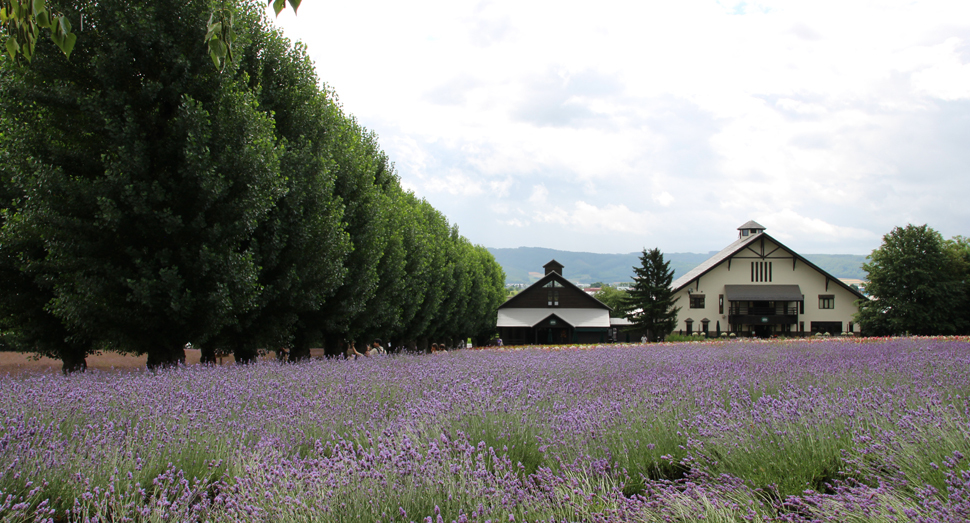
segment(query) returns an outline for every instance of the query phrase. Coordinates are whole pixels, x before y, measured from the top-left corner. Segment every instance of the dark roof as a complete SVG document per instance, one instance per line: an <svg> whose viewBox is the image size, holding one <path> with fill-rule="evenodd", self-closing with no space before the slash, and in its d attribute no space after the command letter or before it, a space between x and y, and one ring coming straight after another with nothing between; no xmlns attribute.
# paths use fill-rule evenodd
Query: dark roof
<svg viewBox="0 0 970 523"><path fill-rule="evenodd" d="M528 293L534 288L540 288L553 279L562 284L578 291L589 299L596 303L592 305L598 304L600 308L611 310L613 309L565 278L557 272L552 272L544 276L501 304L498 308L502 308L515 301L522 296Z"/></svg>
<svg viewBox="0 0 970 523"><path fill-rule="evenodd" d="M676 280L671 284L671 288L676 292L680 290L698 278L712 270L726 260L746 247L756 239L767 238L793 256L799 261L807 265L863 300L868 298L858 290L846 284L795 252L765 232L760 232L755 234L740 238L716 254ZM752 221L748 223L758 224Z"/></svg>
<svg viewBox="0 0 970 523"><path fill-rule="evenodd" d="M758 229L764 231L766 228L763 226L752 220L750 220L739 227L738 226L738 230L749 229Z"/></svg>
<svg viewBox="0 0 970 523"><path fill-rule="evenodd" d="M725 285L725 298L729 301L799 301L803 299L803 295L798 285L748 284L741 285Z"/></svg>

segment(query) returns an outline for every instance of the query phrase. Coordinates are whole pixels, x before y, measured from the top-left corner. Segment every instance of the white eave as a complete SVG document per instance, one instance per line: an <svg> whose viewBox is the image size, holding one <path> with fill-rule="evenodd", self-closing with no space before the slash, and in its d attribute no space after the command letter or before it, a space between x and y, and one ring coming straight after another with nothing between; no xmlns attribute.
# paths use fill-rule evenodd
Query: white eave
<svg viewBox="0 0 970 523"><path fill-rule="evenodd" d="M609 309L578 309L564 308L560 309L546 308L505 308L498 310L497 327L532 327L549 317L554 315L575 328L593 327L598 328L606 328L610 327Z"/></svg>

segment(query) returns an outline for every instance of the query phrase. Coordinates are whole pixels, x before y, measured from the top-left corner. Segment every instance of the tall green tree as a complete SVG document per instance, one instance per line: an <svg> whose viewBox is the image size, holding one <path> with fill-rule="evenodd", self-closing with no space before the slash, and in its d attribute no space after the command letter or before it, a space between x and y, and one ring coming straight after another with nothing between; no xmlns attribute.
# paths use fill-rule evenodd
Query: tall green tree
<svg viewBox="0 0 970 523"><path fill-rule="evenodd" d="M379 265L387 240L383 234L383 213L387 212L379 187L375 182L384 167L375 147L376 138L351 117L344 114L339 106L332 105L322 120L327 129L325 145L329 159L328 167L334 176L334 196L343 203L342 221L349 236L350 248L342 261L347 274L331 296L315 310L301 313L296 326L296 348L301 351L322 340L327 354L332 356L339 355L340 339L355 339L367 335L364 318L368 303L378 291L380 282Z"/></svg>
<svg viewBox="0 0 970 523"><path fill-rule="evenodd" d="M632 323L630 330L640 332L647 332L651 341L659 341L672 332L676 325L677 315L680 308L674 306L677 300L671 287L673 272L659 249L655 248L648 251L644 249L640 258L641 266L633 266L634 276L634 284L628 292L629 296L624 302L627 311L627 317Z"/></svg>
<svg viewBox="0 0 970 523"><path fill-rule="evenodd" d="M335 175L329 153L327 116L338 109L331 93L319 88L319 80L303 45L294 46L260 14L249 13L240 26L240 36L247 44L238 55L240 73L244 73L250 90L255 93L261 113L271 116L280 156L280 169L284 176L285 192L253 234L252 245L259 272L257 278L260 293L253 307L237 315L238 322L223 329L217 338L202 347L205 359L214 358L214 347L232 350L238 363L256 358L258 348L292 346L288 357L295 360L309 358L309 345L293 343L299 315L318 310L345 280L344 262L351 248L343 220L344 206L342 200L334 197Z"/></svg>
<svg viewBox="0 0 970 523"><path fill-rule="evenodd" d="M340 338L398 337L399 341L431 337L452 339L494 330L494 310L503 297L504 275L490 254L466 241L438 210L402 190L392 164L377 142L377 137L344 112L332 90L322 88L302 45L293 46L266 22L258 1L174 1L66 0L48 2L54 10L73 20L84 9L85 27L69 62L49 41L38 41L31 57L45 55L25 69L5 58L0 79L4 104L0 111L4 134L0 139L0 194L0 278L7 293L0 297L1 342L64 359L65 368L83 368L84 357L96 348L148 354L151 368L182 362L186 341L203 348L203 360L214 360L215 349L230 349L241 363L255 358L259 347L291 346L291 359L307 358L311 345L320 342L334 355Z"/></svg>
<svg viewBox="0 0 970 523"><path fill-rule="evenodd" d="M960 304L957 308L958 312L958 334L970 334L970 238L963 236L956 236L945 242L945 249L951 259L956 275L954 279L954 291L960 294Z"/></svg>
<svg viewBox="0 0 970 523"><path fill-rule="evenodd" d="M54 297L52 283L35 262L45 256L43 239L36 229L23 224L18 212L26 200L26 193L21 186L20 174L31 169L31 159L16 153L16 146L26 129L16 120L0 110L0 187L0 286L3 290L0 294L0 350L18 350L61 360L65 374L86 369L86 356L95 351L91 342L71 332L63 322L49 311L47 307ZM0 92L8 93L15 80L8 74L0 74ZM18 102L12 100L5 106L14 108ZM0 62L8 62L5 56L0 58ZM5 63L1 67L10 67Z"/></svg>
<svg viewBox="0 0 970 523"><path fill-rule="evenodd" d="M399 322L388 336L396 346L413 346L420 337L424 336L440 301L436 288L437 274L434 257L435 246L426 221L427 217L426 212L436 212L425 200L421 200L409 192L401 192L394 215L405 252L404 277L396 297L401 311Z"/></svg>
<svg viewBox="0 0 970 523"><path fill-rule="evenodd" d="M505 275L503 269L485 247L477 245L474 248L475 262L478 272L475 278L472 294L474 305L469 312L472 322L471 336L476 339L476 343L480 345L485 343L496 335L497 309L505 300Z"/></svg>
<svg viewBox="0 0 970 523"><path fill-rule="evenodd" d="M220 73L212 67L203 42L207 2L164 0L146 2L77 0L56 3L59 12L78 14L83 6L87 25L69 62L59 51L25 69L3 68L10 81L3 112L25 129L10 145L15 156L31 159L31 164L13 177L26 202L16 211L19 223L40 235L44 255L30 262L49 281L55 295L46 307L73 332L122 351L148 354L149 367L174 364L184 360L184 343L203 343L237 320L237 315L254 307L260 292L253 232L266 218L286 189L279 165L280 157L270 117L263 112L241 76ZM39 41L36 53L43 53L46 41Z"/></svg>
<svg viewBox="0 0 970 523"><path fill-rule="evenodd" d="M52 285L48 277L30 261L43 257L43 242L36 235L13 222L3 227L3 217L15 208L11 206L0 210L0 281L4 290L0 294L0 350L20 350L62 361L62 371L66 374L86 370L86 357L96 351L91 340L71 331L62 321L47 309L54 297ZM14 222L18 219L14 213Z"/></svg>
<svg viewBox="0 0 970 523"><path fill-rule="evenodd" d="M943 335L961 332L966 328L960 307L964 300L964 284L961 280L959 258L948 252L942 235L925 224L918 226L910 224L905 227L896 227L883 237L883 244L871 253L863 267L868 274L866 289L872 299L859 301L857 319L866 335L900 335L906 333L920 335Z"/></svg>
<svg viewBox="0 0 970 523"><path fill-rule="evenodd" d="M380 248L370 253L370 262L376 262L377 286L367 299L361 312L353 321L354 326L351 330L356 338L369 343L376 338L388 339L403 320L402 293L407 291L406 277L407 253L402 228L404 219L400 214L402 192L398 178L388 157L378 146L376 135L367 133L365 154L372 159L374 185L377 192L373 206L380 211L374 217L380 240Z"/></svg>
<svg viewBox="0 0 970 523"><path fill-rule="evenodd" d="M460 236L457 225L452 224L450 228L450 233L445 239L447 257L446 268L450 268L450 277L441 281L444 285L444 298L441 304L439 315L430 334L435 340L448 342L461 335L468 326L466 321L471 287L471 273L469 265L468 251L471 247L470 241Z"/></svg>

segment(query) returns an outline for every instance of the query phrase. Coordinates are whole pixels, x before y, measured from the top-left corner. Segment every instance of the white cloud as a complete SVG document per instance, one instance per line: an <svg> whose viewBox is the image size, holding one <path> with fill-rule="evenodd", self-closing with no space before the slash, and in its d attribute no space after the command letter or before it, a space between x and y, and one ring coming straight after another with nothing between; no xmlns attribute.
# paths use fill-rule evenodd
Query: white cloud
<svg viewBox="0 0 970 523"><path fill-rule="evenodd" d="M853 240L870 241L877 240L881 236L863 229L836 225L817 218L805 217L788 208L769 214L759 214L756 221L770 229L769 233L781 240L826 237L842 240Z"/></svg>
<svg viewBox="0 0 970 523"><path fill-rule="evenodd" d="M543 210L534 211L534 221L562 225L574 230L580 230L586 232L594 232L603 231L621 233L643 234L654 222L648 213L640 213L632 211L623 204L608 204L602 207L598 207L582 201L576 201L573 205L567 208L556 206Z"/></svg>
<svg viewBox="0 0 970 523"><path fill-rule="evenodd" d="M936 46L932 49L933 59L929 60L930 66L912 74L912 83L916 92L945 100L954 100L970 98L970 64L962 63L959 50L966 45L960 38L949 38L943 44Z"/></svg>
<svg viewBox="0 0 970 523"><path fill-rule="evenodd" d="M341 3L303 2L296 18L288 10L278 18L287 35L305 40L321 77L336 90L347 111L379 134L406 187L444 211L473 242L494 246L541 245L570 250L578 240L607 252L633 252L648 244L675 251L705 251L721 247L735 226L757 216L775 221L771 233L801 241L814 252L870 252L883 234L906 219L965 235L970 212L959 199L970 190L965 138L970 128L970 3L947 0L856 2L842 0L641 2L608 0L579 9L546 0L495 0L478 3L419 0L405 4L383 0Z"/></svg>
<svg viewBox="0 0 970 523"><path fill-rule="evenodd" d="M421 185L426 191L434 193L446 193L451 195L472 196L480 195L485 193L481 183L464 173L458 172L453 172L444 176L429 178Z"/></svg>
<svg viewBox="0 0 970 523"><path fill-rule="evenodd" d="M509 195L509 192L514 182L509 176L500 180L493 180L488 182L489 195L493 197L505 197Z"/></svg>
<svg viewBox="0 0 970 523"><path fill-rule="evenodd" d="M669 207L673 203L675 199L668 191L662 191L653 195L653 200L660 205L664 207Z"/></svg>
<svg viewBox="0 0 970 523"><path fill-rule="evenodd" d="M532 195L529 198L529 202L533 204L543 204L546 202L549 192L544 185L537 185L533 187Z"/></svg>
<svg viewBox="0 0 970 523"><path fill-rule="evenodd" d="M776 106L784 111L788 111L802 115L824 115L829 111L822 104L814 103L808 103L788 98L783 98L776 101Z"/></svg>

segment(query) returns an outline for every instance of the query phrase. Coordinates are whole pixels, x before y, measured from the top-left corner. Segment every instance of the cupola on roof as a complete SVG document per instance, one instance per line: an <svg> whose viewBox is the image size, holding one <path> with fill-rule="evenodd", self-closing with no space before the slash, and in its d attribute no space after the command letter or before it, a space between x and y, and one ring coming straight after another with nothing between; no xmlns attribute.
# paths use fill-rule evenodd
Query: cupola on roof
<svg viewBox="0 0 970 523"><path fill-rule="evenodd" d="M543 266L545 270L545 275L549 275L550 273L555 272L562 276L564 266L555 260L554 259Z"/></svg>
<svg viewBox="0 0 970 523"><path fill-rule="evenodd" d="M752 220L750 220L738 228L739 232L740 230L739 237L752 235L764 232L766 228L760 224Z"/></svg>

